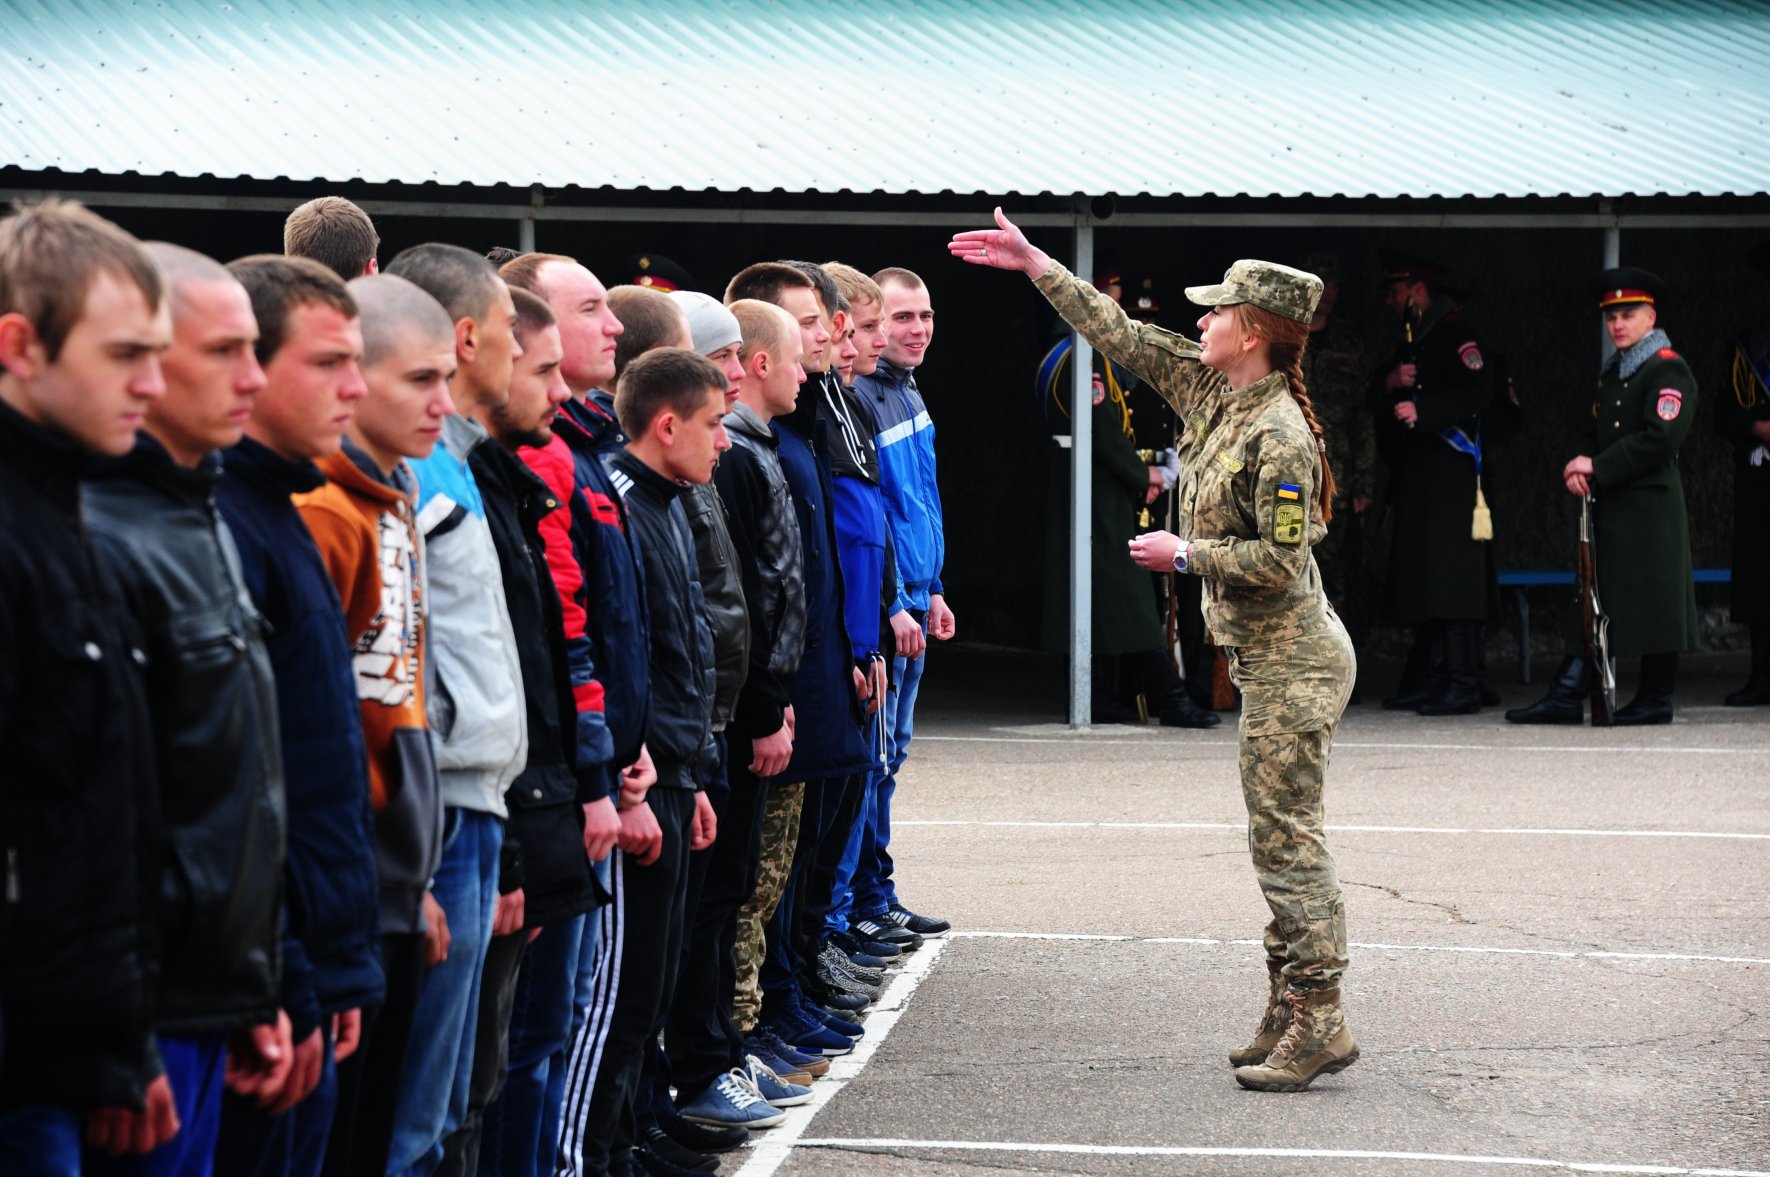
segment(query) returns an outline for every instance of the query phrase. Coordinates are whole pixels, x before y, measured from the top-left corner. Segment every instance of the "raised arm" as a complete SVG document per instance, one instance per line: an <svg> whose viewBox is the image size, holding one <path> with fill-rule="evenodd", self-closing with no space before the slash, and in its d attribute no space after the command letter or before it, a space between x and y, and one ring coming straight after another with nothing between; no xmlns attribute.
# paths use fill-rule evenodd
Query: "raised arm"
<svg viewBox="0 0 1770 1177"><path fill-rule="evenodd" d="M1098 350L1150 383L1183 418L1201 396L1218 390L1222 377L1198 364L1198 344L1179 334L1131 320L1118 304L1069 271L1031 243L998 207L994 214L998 229L960 232L949 241L949 253L967 263L1021 272L1031 279L1061 316Z"/></svg>

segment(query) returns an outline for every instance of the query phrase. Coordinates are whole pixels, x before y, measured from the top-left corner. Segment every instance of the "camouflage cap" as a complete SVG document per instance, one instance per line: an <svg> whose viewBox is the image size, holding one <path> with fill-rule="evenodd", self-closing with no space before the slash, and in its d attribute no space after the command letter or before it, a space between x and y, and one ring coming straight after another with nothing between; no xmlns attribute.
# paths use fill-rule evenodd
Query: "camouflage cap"
<svg viewBox="0 0 1770 1177"><path fill-rule="evenodd" d="M1307 322L1311 319L1323 290L1323 282L1315 275L1276 263L1243 258L1230 266L1220 284L1185 288L1186 297L1196 304L1210 306L1249 303L1290 319Z"/></svg>

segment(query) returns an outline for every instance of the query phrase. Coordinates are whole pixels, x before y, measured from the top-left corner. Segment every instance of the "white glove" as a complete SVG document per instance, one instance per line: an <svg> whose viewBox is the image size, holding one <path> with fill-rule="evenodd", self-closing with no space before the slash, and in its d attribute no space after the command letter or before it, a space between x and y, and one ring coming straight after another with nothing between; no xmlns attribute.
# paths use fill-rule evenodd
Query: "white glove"
<svg viewBox="0 0 1770 1177"><path fill-rule="evenodd" d="M1157 454L1157 463L1162 472L1163 492L1173 489L1180 475L1180 463L1177 453L1172 449L1164 449Z"/></svg>

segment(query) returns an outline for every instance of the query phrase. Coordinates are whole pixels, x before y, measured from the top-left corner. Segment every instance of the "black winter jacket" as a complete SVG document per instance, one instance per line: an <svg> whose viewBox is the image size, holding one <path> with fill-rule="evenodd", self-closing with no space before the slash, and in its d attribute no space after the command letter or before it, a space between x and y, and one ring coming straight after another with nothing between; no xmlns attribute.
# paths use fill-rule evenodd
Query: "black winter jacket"
<svg viewBox="0 0 1770 1177"><path fill-rule="evenodd" d="M747 405L740 403L724 418L732 446L719 461L714 482L727 509L730 535L737 552L751 631L748 674L731 723L735 735L752 738L771 735L781 728L788 700L785 681L798 667L805 640L805 606L803 552L792 496L782 470L774 434Z"/></svg>
<svg viewBox="0 0 1770 1177"><path fill-rule="evenodd" d="M86 486L87 518L108 568L113 569L146 640L148 692L160 802L160 974L155 1027L167 1035L216 1034L275 1020L280 962L280 899L286 817L274 682L259 617L241 581L237 554L213 501L221 463L213 454L194 470L178 466L156 440L143 434L131 456L97 468Z"/></svg>
<svg viewBox="0 0 1770 1177"><path fill-rule="evenodd" d="M717 754L711 731L711 705L715 690L712 634L706 619L691 534L680 500L687 488L656 472L625 450L609 459L609 473L624 502L644 568L652 654L650 716L647 739L660 787L699 789L716 769Z"/></svg>
<svg viewBox="0 0 1770 1177"><path fill-rule="evenodd" d="M155 885L151 740L140 670L146 657L121 597L101 573L82 524L79 480L89 461L84 449L0 404L0 872L0 1021L6 1036L0 1051L0 1109L32 1103L141 1107L145 1088L161 1070L151 1034L154 912L145 900Z"/></svg>
<svg viewBox="0 0 1770 1177"><path fill-rule="evenodd" d="M740 693L747 678L751 633L738 556L729 531L726 509L713 483L692 486L682 500L693 536L707 619L713 635L716 685L712 716L713 731L720 732L731 722Z"/></svg>
<svg viewBox="0 0 1770 1177"><path fill-rule="evenodd" d="M326 480L312 463L290 462L250 437L223 454L224 472L216 497L240 555L243 579L269 630L266 641L278 687L278 715L288 819L284 881L284 928L281 1000L300 1042L324 1015L381 1003L385 988L380 962L379 883L367 769L352 651L338 594L309 531L291 501L291 494L317 489Z"/></svg>
<svg viewBox="0 0 1770 1177"><path fill-rule="evenodd" d="M543 481L494 439L474 446L467 463L481 492L500 571L523 680L529 738L526 765L505 792L508 814L499 889L506 893L521 887L525 894L525 927L534 928L576 916L597 906L601 896L583 846L583 818L572 761L576 751L576 714L567 662L561 610L538 529L540 520L561 505Z"/></svg>

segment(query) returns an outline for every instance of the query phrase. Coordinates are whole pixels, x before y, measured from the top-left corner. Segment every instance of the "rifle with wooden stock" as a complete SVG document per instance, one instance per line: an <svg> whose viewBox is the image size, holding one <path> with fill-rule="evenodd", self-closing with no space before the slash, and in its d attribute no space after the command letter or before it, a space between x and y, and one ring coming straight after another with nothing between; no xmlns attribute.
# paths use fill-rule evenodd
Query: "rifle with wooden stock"
<svg viewBox="0 0 1770 1177"><path fill-rule="evenodd" d="M1611 726L1616 704L1616 684L1614 663L1611 657L1608 636L1609 619L1602 609L1596 575L1596 556L1592 522L1593 497L1588 493L1582 499L1576 566L1585 655L1592 668L1592 725L1596 727Z"/></svg>

